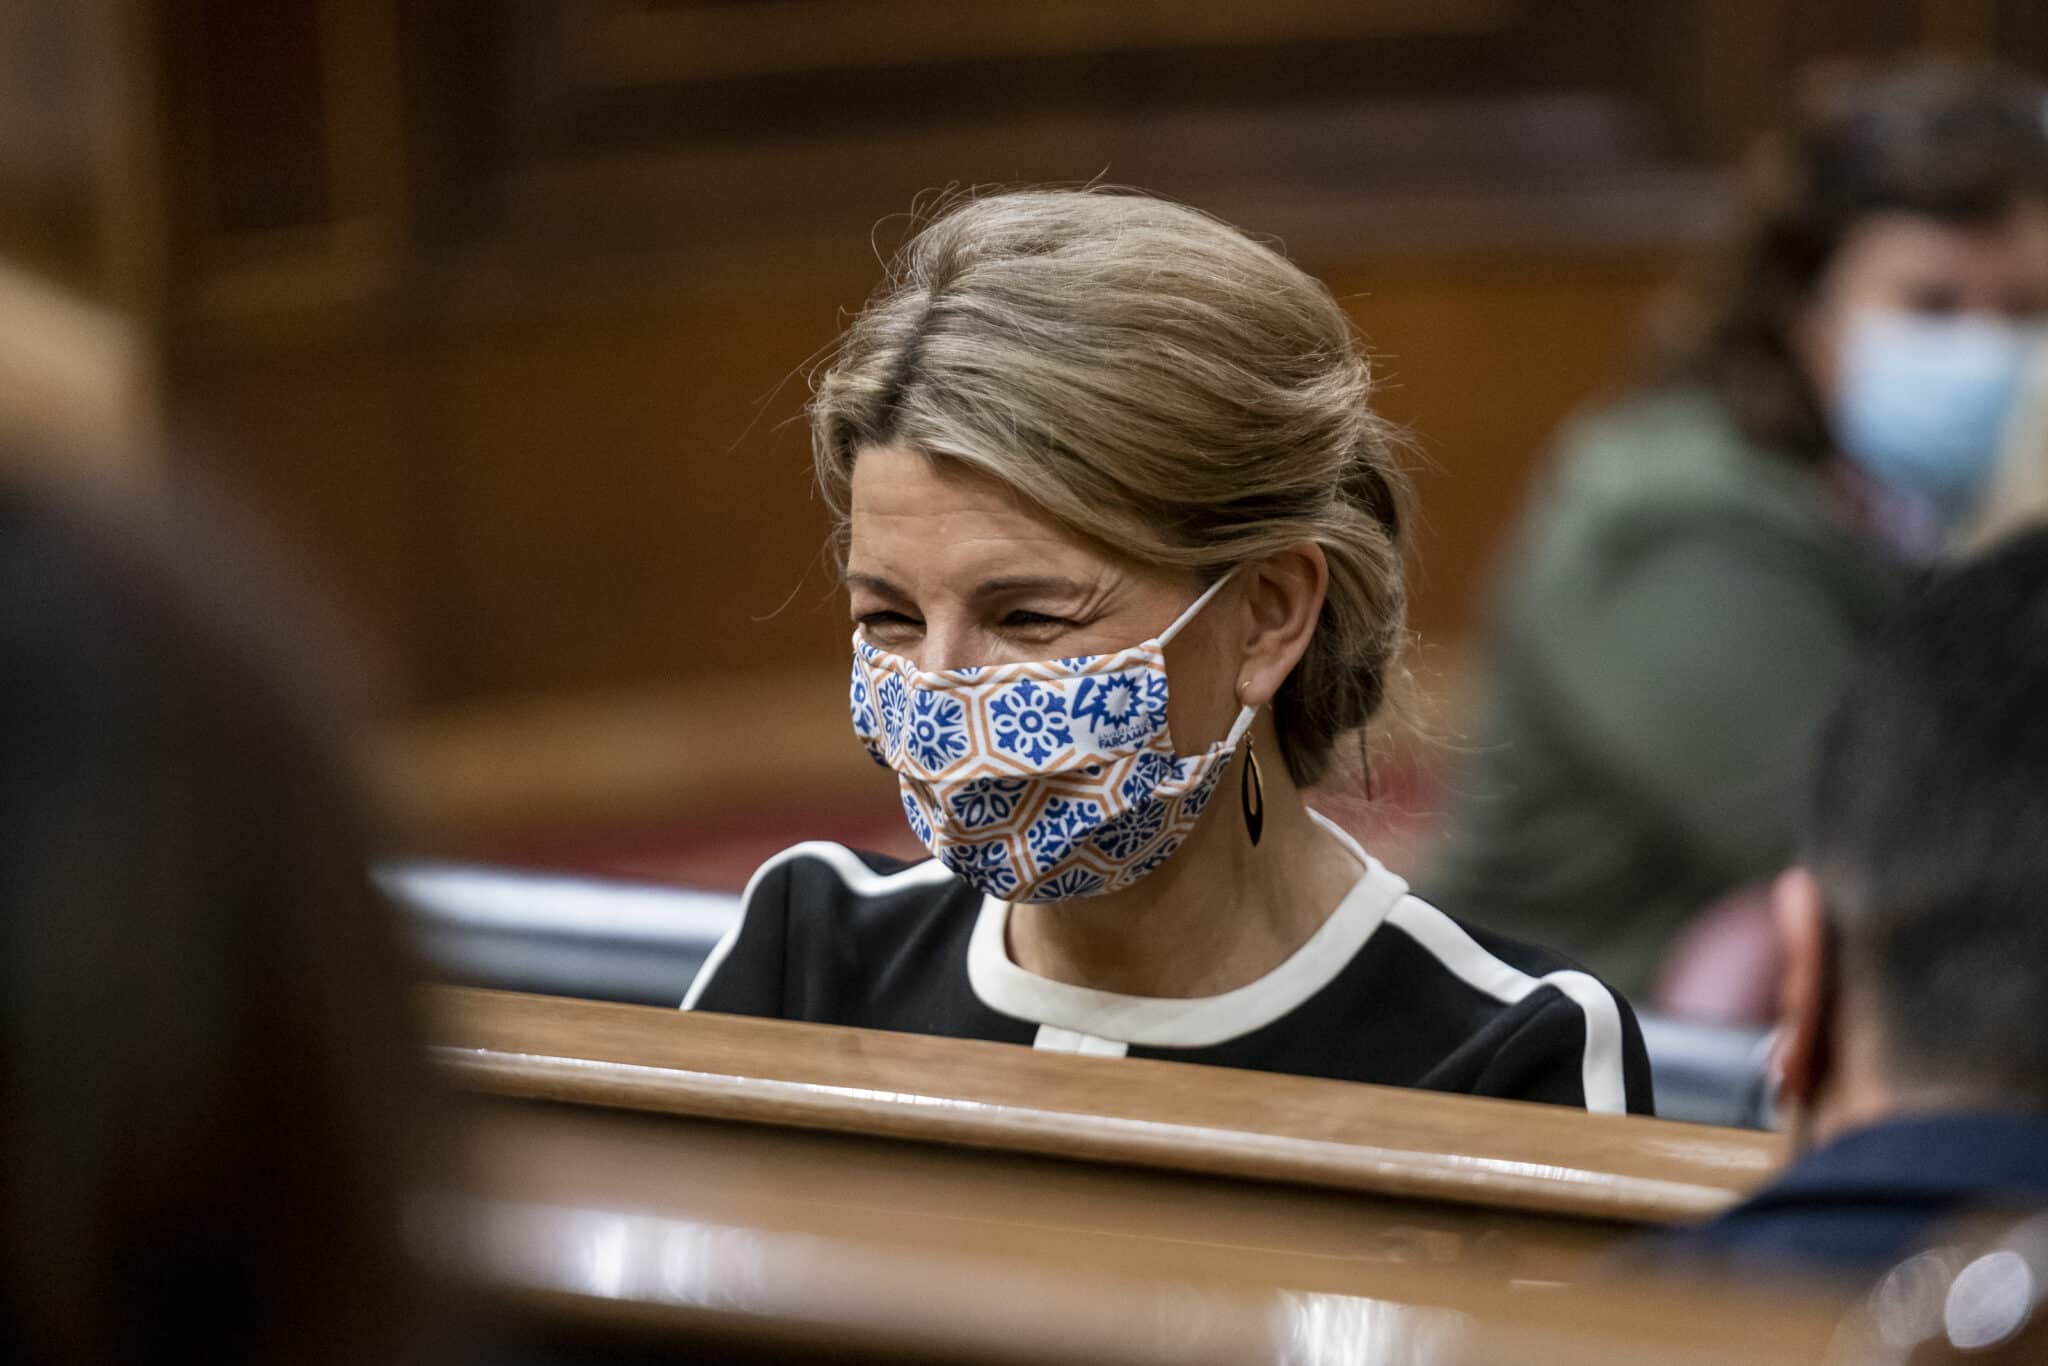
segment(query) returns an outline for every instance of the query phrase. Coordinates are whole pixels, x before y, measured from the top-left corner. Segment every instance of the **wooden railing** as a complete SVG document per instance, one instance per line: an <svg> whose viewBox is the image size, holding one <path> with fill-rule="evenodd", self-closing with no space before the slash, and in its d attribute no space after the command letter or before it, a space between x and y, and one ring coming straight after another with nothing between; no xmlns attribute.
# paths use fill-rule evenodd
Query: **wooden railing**
<svg viewBox="0 0 2048 1366"><path fill-rule="evenodd" d="M1304 1078L1157 1062L1055 1055L1002 1045L438 987L430 991L434 1058L473 1099L467 1262L551 1335L756 1358L999 1361L1485 1361L1643 1362L1711 1320L1718 1348L1689 1360L1770 1364L1817 1360L1836 1310L1802 1299L1760 1301L1716 1320L1713 1299L1681 1289L1619 1294L1600 1288L1650 1222L1709 1214L1764 1178L1779 1156L1774 1140L1757 1134Z"/></svg>
<svg viewBox="0 0 2048 1366"><path fill-rule="evenodd" d="M1237 1205L1151 1182L1149 1173L1068 1164L1094 1179L1082 1190L1044 1181L1044 1172L990 1155L975 1165L895 1144L906 1164L885 1170L846 1137L801 1154L768 1127L727 1147L635 1117L527 1106L483 1115L479 1188L468 1207L468 1263L509 1318L574 1349L553 1359L606 1359L629 1347L628 1359L1037 1363L1378 1363L1600 1366L1682 1360L1693 1366L1788 1366L1821 1361L1839 1301L1589 1279L1573 1285L1480 1260L1448 1261L1428 1238L1393 1246L1358 1228L1348 1249L1333 1230L1354 1207L1327 1207L1325 1235L1312 1245L1299 1238L1305 1193L1279 1186ZM1004 1218L989 1219L994 1193L1006 1192Z"/></svg>
<svg viewBox="0 0 2048 1366"><path fill-rule="evenodd" d="M736 1161L721 1179L768 1189L813 1158L843 1173L922 1188L943 1209L942 1185L972 1189L977 1167L1027 1182L972 1192L981 1218L996 1223L1041 1221L1060 1199L1083 1197L1114 1169L1114 1184L1158 1194L1158 1208L1212 1206L1220 1219L1255 1209L1277 1248L1348 1252L1373 1259L1481 1260L1510 1269L1556 1277L1645 1224L1710 1215L1762 1180L1778 1160L1777 1140L1761 1134L1289 1076L1149 1061L1045 1054L1013 1046L459 989L434 990L435 1058L467 1089L500 1100L557 1102L661 1117L676 1143Z"/></svg>

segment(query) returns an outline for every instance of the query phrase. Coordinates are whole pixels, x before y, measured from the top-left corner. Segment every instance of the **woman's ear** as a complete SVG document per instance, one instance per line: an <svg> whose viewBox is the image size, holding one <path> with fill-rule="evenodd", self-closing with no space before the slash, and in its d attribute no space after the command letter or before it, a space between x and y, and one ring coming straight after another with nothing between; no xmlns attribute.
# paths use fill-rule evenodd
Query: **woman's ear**
<svg viewBox="0 0 2048 1366"><path fill-rule="evenodd" d="M1783 973L1777 1059L1784 1099L1808 1106L1826 1078L1829 1062L1826 1036L1831 1006L1827 984L1829 970L1826 921L1820 885L1812 873L1801 866L1783 872L1772 886L1773 909L1780 942Z"/></svg>
<svg viewBox="0 0 2048 1366"><path fill-rule="evenodd" d="M1247 564L1240 570L1247 628L1239 677L1242 682L1241 703L1254 707L1268 704L1306 651L1320 615L1328 587L1328 564L1322 547L1314 542L1302 542Z"/></svg>

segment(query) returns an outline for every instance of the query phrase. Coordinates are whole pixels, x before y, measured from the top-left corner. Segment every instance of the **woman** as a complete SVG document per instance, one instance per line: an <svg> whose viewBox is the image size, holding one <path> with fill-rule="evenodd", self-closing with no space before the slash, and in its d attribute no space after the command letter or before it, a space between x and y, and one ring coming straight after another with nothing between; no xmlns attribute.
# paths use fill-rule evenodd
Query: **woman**
<svg viewBox="0 0 2048 1366"><path fill-rule="evenodd" d="M401 1198L422 1161L421 1068L397 928L366 882L370 834L346 769L342 711L316 704L348 670L280 648L263 623L304 614L255 590L276 582L274 568L179 519L163 526L0 479L0 654L8 687L0 745L0 1089L7 1117L0 1139L0 1356L20 1362L373 1362L412 1356L415 1293L400 1236Z"/></svg>
<svg viewBox="0 0 2048 1366"><path fill-rule="evenodd" d="M1753 164L1746 215L1725 256L1703 280L1676 359L1654 384L1568 433L1560 462L1506 566L1481 713L1451 832L1426 886L1431 896L1492 927L1557 944L1633 995L1647 990L1671 937L1692 912L1763 882L1787 861L1806 742L1857 647L1890 607L1910 565L1930 555L1981 496L2048 303L2048 143L2040 87L1996 72L1926 65L1815 91L1806 118Z"/></svg>
<svg viewBox="0 0 2048 1366"><path fill-rule="evenodd" d="M856 733L899 779L909 824L936 857L908 867L818 842L771 859L747 888L745 915L694 982L685 1007L1027 1043L1050 1050L1167 1058L1571 1104L1607 1111L1648 1109L1647 1067L1632 1016L1607 988L1547 953L1467 930L1422 901L1302 799L1341 742L1375 714L1404 633L1402 479L1345 316L1326 290L1273 251L1209 216L1152 198L1111 192L1020 192L961 203L910 241L818 384L812 411L817 478L836 519L855 630L851 700Z"/></svg>

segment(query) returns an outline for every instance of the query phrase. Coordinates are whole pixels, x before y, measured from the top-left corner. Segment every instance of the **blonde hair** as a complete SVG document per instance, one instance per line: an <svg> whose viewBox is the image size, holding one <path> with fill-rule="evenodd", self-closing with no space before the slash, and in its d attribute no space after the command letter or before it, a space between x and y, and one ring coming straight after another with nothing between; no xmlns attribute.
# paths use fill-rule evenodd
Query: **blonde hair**
<svg viewBox="0 0 2048 1366"><path fill-rule="evenodd" d="M1404 506L1409 492L1390 426L1369 408L1371 380L1348 319L1327 288L1270 248L1199 210L1124 190L1027 190L966 199L944 210L910 239L816 381L810 409L817 480L845 541L853 465L862 449L894 445L964 462L998 479L1063 523L1135 560L1213 581L1235 565L1311 540L1329 560L1329 589L1308 648L1273 702L1283 756L1297 784L1313 784L1327 769L1337 738L1364 725L1380 707L1406 633Z"/></svg>

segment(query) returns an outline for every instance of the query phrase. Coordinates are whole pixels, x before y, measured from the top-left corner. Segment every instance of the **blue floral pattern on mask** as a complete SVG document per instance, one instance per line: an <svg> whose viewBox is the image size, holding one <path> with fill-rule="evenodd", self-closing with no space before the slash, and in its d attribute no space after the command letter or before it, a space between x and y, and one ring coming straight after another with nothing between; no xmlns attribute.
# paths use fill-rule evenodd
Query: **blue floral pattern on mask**
<svg viewBox="0 0 2048 1366"><path fill-rule="evenodd" d="M1087 869L1076 867L1064 871L1047 881L1030 899L1035 902L1044 902L1074 899L1095 895L1105 888L1107 879Z"/></svg>
<svg viewBox="0 0 2048 1366"><path fill-rule="evenodd" d="M879 721L876 715L870 688L862 671L857 668L852 674L849 696L850 710L854 731L876 763L887 765L880 739Z"/></svg>
<svg viewBox="0 0 2048 1366"><path fill-rule="evenodd" d="M1140 754L1131 773L1121 785L1120 792L1125 801L1134 805L1147 800L1164 784L1180 782L1184 778L1185 766L1183 761L1155 751Z"/></svg>
<svg viewBox="0 0 2048 1366"><path fill-rule="evenodd" d="M1144 802L1101 826L1091 839L1095 846L1112 859L1119 861L1132 860L1160 835L1164 825L1165 810L1160 802Z"/></svg>
<svg viewBox="0 0 2048 1366"><path fill-rule="evenodd" d="M948 846L942 852L941 859L951 871L969 882L987 895L1006 897L1015 890L1019 882L1006 845L999 840L981 844Z"/></svg>
<svg viewBox="0 0 2048 1366"><path fill-rule="evenodd" d="M881 731L880 742L885 754L900 752L901 741L908 704L906 688L900 676L890 672L876 684L875 691Z"/></svg>
<svg viewBox="0 0 2048 1366"><path fill-rule="evenodd" d="M1042 868L1051 866L1067 856L1078 841L1086 836L1103 817L1103 809L1094 801L1056 797L1049 801L1027 830L1026 842L1033 860Z"/></svg>
<svg viewBox="0 0 2048 1366"><path fill-rule="evenodd" d="M953 794L950 800L950 807L954 817L965 830L973 830L1007 821L1014 813L1027 788L1025 780L1014 778L990 778L977 781L966 790Z"/></svg>
<svg viewBox="0 0 2048 1366"><path fill-rule="evenodd" d="M937 771L965 756L968 750L968 739L964 706L957 699L922 690L913 697L905 750L914 761L929 771Z"/></svg>
<svg viewBox="0 0 2048 1366"><path fill-rule="evenodd" d="M1176 837L1164 842L1157 848L1132 865L1132 876L1139 879L1158 869L1176 852L1183 842L1180 838Z"/></svg>
<svg viewBox="0 0 2048 1366"><path fill-rule="evenodd" d="M931 827L918 803L908 792L901 794L902 804L910 827L920 842L929 845L931 841Z"/></svg>
<svg viewBox="0 0 2048 1366"><path fill-rule="evenodd" d="M1226 755L1211 770L1205 781L1188 792L1182 800L1181 809L1184 815L1191 819L1199 816L1205 809L1218 789L1222 775L1227 771L1232 756Z"/></svg>
<svg viewBox="0 0 2048 1366"><path fill-rule="evenodd" d="M995 747L1032 764L1042 764L1073 742L1063 698L1058 690L1026 678L1004 692L990 706Z"/></svg>

